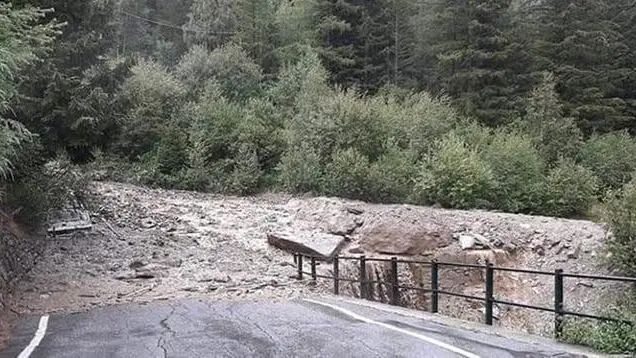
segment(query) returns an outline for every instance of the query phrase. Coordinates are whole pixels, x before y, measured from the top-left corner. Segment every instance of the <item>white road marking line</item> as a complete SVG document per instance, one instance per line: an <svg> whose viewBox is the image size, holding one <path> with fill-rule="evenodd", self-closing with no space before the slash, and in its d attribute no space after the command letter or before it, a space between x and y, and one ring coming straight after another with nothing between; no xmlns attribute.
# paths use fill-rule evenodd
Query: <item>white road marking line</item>
<svg viewBox="0 0 636 358"><path fill-rule="evenodd" d="M23 350L17 358L28 358L38 346L43 338L46 332L49 316L45 315L40 318L39 325L34 337L30 342L28 346Z"/></svg>
<svg viewBox="0 0 636 358"><path fill-rule="evenodd" d="M384 328L399 332L413 337L437 346L444 349L458 354L468 358L482 358L477 355L446 343L414 332L403 329L381 322L376 321L357 314L341 307L327 303L310 299L304 299L305 301L331 308L347 315L355 319L362 321L366 323L378 325Z"/></svg>

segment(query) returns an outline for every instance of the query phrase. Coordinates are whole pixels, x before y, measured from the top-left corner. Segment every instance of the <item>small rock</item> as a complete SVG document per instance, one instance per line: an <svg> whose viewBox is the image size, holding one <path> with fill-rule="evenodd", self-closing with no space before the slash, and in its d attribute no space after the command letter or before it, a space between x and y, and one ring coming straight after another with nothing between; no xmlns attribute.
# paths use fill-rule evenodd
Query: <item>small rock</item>
<svg viewBox="0 0 636 358"><path fill-rule="evenodd" d="M141 225L144 228L148 229L152 228L156 226L156 222L151 218L146 218L142 220Z"/></svg>
<svg viewBox="0 0 636 358"><path fill-rule="evenodd" d="M348 212L355 215L360 215L364 213L364 211L360 209L351 207L347 207L346 210Z"/></svg>
<svg viewBox="0 0 636 358"><path fill-rule="evenodd" d="M354 247L348 250L349 253L357 254L361 254L365 252L364 251L362 248L358 247Z"/></svg>
<svg viewBox="0 0 636 358"><path fill-rule="evenodd" d="M463 250L467 250L472 248L476 245L476 241L474 237L469 235L460 235L459 238L459 242L460 246Z"/></svg>
<svg viewBox="0 0 636 358"><path fill-rule="evenodd" d="M568 251L567 256L568 259L578 259L580 251L580 247L576 247L578 248Z"/></svg>
<svg viewBox="0 0 636 358"><path fill-rule="evenodd" d="M196 287L187 287L180 290L183 290L181 291L192 292L197 292L200 290Z"/></svg>
<svg viewBox="0 0 636 358"><path fill-rule="evenodd" d="M137 260L135 260L129 264L129 268L133 269L137 269L142 267L146 265L146 264L141 261Z"/></svg>

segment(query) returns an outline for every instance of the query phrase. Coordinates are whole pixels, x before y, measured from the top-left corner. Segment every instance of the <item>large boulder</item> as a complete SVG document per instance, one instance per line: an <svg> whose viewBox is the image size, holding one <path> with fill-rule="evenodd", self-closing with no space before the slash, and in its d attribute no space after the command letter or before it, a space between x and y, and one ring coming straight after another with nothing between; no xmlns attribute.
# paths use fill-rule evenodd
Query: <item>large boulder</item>
<svg viewBox="0 0 636 358"><path fill-rule="evenodd" d="M330 234L317 231L299 231L279 233L269 233L267 236L268 243L277 248L293 253L300 253L306 255L315 257L320 260L324 260L329 261L340 252L347 241L343 236Z"/></svg>
<svg viewBox="0 0 636 358"><path fill-rule="evenodd" d="M397 221L394 223L384 221L370 227L364 227L359 234L361 247L368 252L373 252L381 254L398 255L407 255L409 256L427 254L437 249L449 246L453 241L451 231L443 226L429 222L411 222Z"/></svg>

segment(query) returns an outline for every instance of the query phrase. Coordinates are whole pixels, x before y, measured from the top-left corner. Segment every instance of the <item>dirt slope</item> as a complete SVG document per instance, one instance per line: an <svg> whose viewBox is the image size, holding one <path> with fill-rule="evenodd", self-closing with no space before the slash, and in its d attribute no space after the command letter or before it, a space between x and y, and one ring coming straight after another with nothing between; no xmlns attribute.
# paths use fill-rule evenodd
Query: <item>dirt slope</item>
<svg viewBox="0 0 636 358"><path fill-rule="evenodd" d="M265 233L281 230L321 230L347 219L342 217L345 208L356 207L361 224L352 235L354 240L346 250L359 245L366 232L379 225L426 226L433 223L455 234L463 232L478 233L508 250L505 255L495 257L501 265L553 270L558 267L571 272L605 272L597 263L606 229L592 222L484 212L455 211L400 205L374 205L329 198L297 198L273 194L250 198L237 198L198 193L148 189L119 183L94 183L91 190L91 212L94 222L94 231L53 239L50 246L28 278L18 286L14 308L20 312L53 312L61 310L73 311L119 303L184 298L227 299L283 299L310 294L314 290L328 290L331 285L324 283L315 288L294 280L295 269L289 254L268 246ZM551 278L527 277L508 275L497 278L496 287L505 299L544 304L550 308L553 286ZM593 312L604 305L605 296L616 287L603 284L571 280L567 283L566 308ZM497 309L498 323L533 333L544 333L551 324L549 316L502 308ZM461 292L479 293L483 286L482 277L469 272L455 273L442 278L443 285ZM440 308L446 314L480 320L482 306L465 301L442 298ZM475 258L460 248L456 239L451 244L433 253L435 257L469 260ZM321 265L321 271L328 271L327 265Z"/></svg>

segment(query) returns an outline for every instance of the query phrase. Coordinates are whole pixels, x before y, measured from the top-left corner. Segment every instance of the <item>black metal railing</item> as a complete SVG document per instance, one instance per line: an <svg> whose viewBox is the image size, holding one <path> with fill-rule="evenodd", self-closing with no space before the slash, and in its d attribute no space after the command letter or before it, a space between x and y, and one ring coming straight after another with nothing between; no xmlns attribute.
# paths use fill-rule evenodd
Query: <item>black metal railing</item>
<svg viewBox="0 0 636 358"><path fill-rule="evenodd" d="M389 288L389 303L396 306L400 305L400 290L415 290L425 294L430 294L430 312L439 313L439 295L447 295L485 302L485 309L484 320L487 325L493 325L493 304L499 304L554 313L554 328L555 336L560 336L563 331L564 317L569 316L630 324L636 324L636 322L615 318L565 310L564 304L564 278L571 278L610 281L629 283L636 285L636 277L607 276L566 273L561 269L554 270L554 272L504 267L497 267L487 261L485 265L430 261L402 260L395 257L389 258L370 258L363 256L355 257L337 256L332 259L333 267L333 276L319 275L316 270L318 258L300 253L294 253L294 261L297 266L297 279L302 280L305 275L310 275L313 283L319 278L333 280L333 291L337 296L340 292L340 282L360 283L360 298L369 299L369 284L379 284ZM495 284L494 276L497 271L549 276L554 277L554 288L553 307L545 307L510 301L495 299ZM469 295L440 289L440 270L444 267L467 268L484 270L485 276L485 293L483 297ZM400 285L398 267L399 263L422 265L430 266L430 288L417 287ZM367 262L379 262L390 263L390 274L389 281L367 279L366 268ZM351 260L358 261L360 273L358 278L348 278L340 276L340 262L344 260ZM303 258L310 258L311 272L304 271Z"/></svg>

